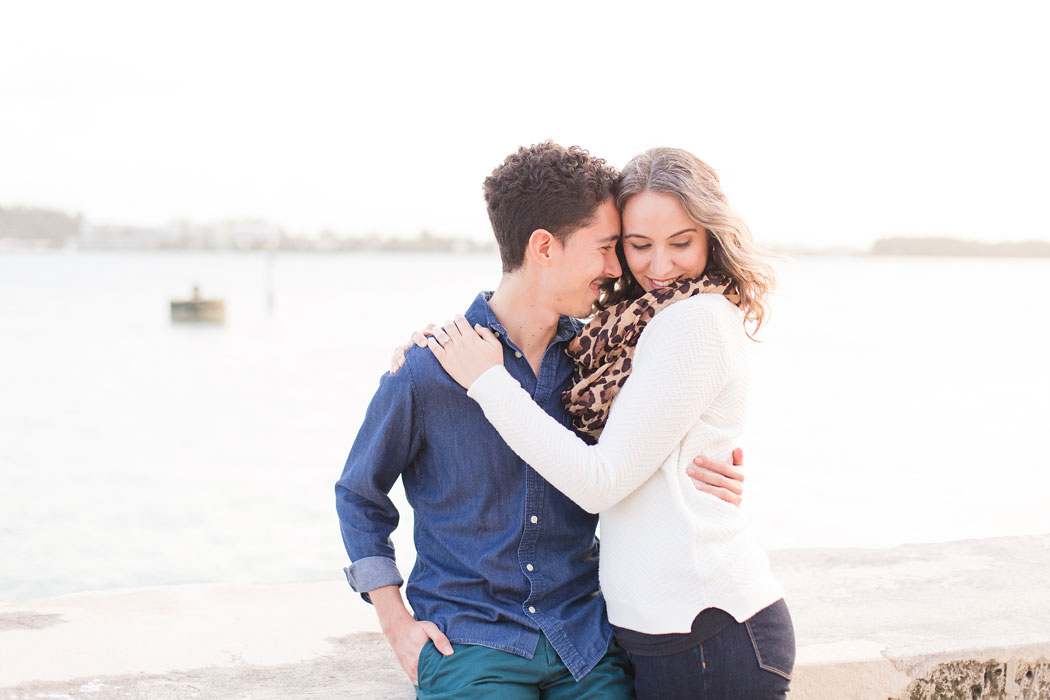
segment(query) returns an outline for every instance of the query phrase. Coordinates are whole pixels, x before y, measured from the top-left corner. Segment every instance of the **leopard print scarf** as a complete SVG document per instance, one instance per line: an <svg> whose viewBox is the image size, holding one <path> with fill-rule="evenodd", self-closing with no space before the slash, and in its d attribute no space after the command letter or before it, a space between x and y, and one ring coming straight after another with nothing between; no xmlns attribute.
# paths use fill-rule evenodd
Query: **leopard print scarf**
<svg viewBox="0 0 1050 700"><path fill-rule="evenodd" d="M653 290L636 299L624 301L599 313L585 325L580 334L570 342L566 352L575 363L571 387L562 394L563 401L577 431L597 439L604 427L612 401L625 383L632 369L632 360L637 341L647 323L660 311L674 303L701 293L722 294L736 306L741 301L730 278L717 274L710 274L696 279L681 280L670 287Z"/></svg>

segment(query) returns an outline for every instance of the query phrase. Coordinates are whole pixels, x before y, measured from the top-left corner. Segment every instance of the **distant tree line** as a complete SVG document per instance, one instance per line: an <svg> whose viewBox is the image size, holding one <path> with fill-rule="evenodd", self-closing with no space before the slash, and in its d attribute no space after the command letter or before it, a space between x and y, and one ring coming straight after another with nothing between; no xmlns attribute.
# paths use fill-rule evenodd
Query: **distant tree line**
<svg viewBox="0 0 1050 700"><path fill-rule="evenodd" d="M495 250L494 240L480 241L467 238L448 238L423 231L416 238L389 238L373 234L362 237L339 236L326 230L318 237L297 236L266 226L263 222L230 232L219 225L206 225L188 228L182 225L167 229L149 229L125 226L89 226L79 214L73 215L57 210L29 207L0 207L0 239L16 246L59 248L72 244L84 248L127 249L262 250L412 252L489 252ZM945 237L890 237L876 240L869 254L881 256L1016 257L1050 257L1050 241L1032 241L1005 243L989 243ZM819 250L799 250L798 254L817 254Z"/></svg>
<svg viewBox="0 0 1050 700"><path fill-rule="evenodd" d="M870 252L874 255L901 255L963 257L1050 257L1050 242L1042 241L1034 241L999 243L989 243L944 237L894 237L877 240Z"/></svg>
<svg viewBox="0 0 1050 700"><path fill-rule="evenodd" d="M61 211L41 208L18 207L6 208L0 207L0 238L39 242L56 247L60 247L70 240L78 236L81 229L82 219L80 215L71 215Z"/></svg>
<svg viewBox="0 0 1050 700"><path fill-rule="evenodd" d="M261 220L243 220L204 224L177 221L166 227L153 228L119 225L93 225L84 221L80 215L70 215L62 211L38 208L13 207L0 210L0 247L60 248L70 246L86 249L119 250L214 250L352 252L489 252L495 250L495 242L439 236L423 231L414 238L393 238L370 234L366 236L341 236L329 230L323 231L319 237L290 234Z"/></svg>

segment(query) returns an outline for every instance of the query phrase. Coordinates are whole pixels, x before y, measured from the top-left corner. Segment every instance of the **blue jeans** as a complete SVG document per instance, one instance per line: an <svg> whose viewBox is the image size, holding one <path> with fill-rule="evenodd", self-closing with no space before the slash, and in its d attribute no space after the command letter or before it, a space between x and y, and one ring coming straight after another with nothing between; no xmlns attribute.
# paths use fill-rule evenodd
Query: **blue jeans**
<svg viewBox="0 0 1050 700"><path fill-rule="evenodd" d="M795 643L793 625L786 603L782 599L757 613L747 621L730 625L702 644L679 653L663 656L630 655L635 671L635 688L638 700L785 700L788 691L795 658Z"/></svg>

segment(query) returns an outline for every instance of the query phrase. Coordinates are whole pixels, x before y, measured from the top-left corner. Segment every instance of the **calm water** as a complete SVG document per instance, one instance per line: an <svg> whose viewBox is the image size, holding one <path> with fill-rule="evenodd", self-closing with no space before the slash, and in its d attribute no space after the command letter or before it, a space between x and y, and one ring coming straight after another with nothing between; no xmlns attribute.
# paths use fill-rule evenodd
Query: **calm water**
<svg viewBox="0 0 1050 700"><path fill-rule="evenodd" d="M340 577L345 558L334 513L332 487L392 347L416 327L464 309L479 289L493 287L500 267L494 257L281 254L271 263L262 255L226 253L0 252L0 601L36 599L78 590L184 582L289 581ZM810 258L784 265L772 323L753 352L752 421L746 441L748 487L745 506L768 547L872 546L1050 531L1050 460L1043 439L1050 413L1050 337L1045 306L1050 300L1050 261ZM168 300L186 296L194 283L227 301L228 323L219 328L174 327L168 320ZM411 560L409 516L395 534L403 569ZM274 311L267 309L266 292L271 275L277 296Z"/></svg>

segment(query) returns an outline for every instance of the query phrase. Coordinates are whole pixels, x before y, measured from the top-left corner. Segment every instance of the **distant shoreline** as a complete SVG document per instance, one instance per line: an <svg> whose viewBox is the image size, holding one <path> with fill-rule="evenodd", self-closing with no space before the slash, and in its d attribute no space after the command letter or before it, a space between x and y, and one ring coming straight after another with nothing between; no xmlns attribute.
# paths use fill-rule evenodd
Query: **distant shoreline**
<svg viewBox="0 0 1050 700"><path fill-rule="evenodd" d="M391 255L427 253L442 254L497 255L497 246L460 239L433 239L420 243L412 239L400 239L363 242L353 238L341 245L321 244L308 240L300 240L277 247L240 245L221 246L173 245L137 245L124 243L86 242L73 241L60 243L44 239L16 239L0 237L0 253L17 251L88 252L232 253L373 254ZM784 246L772 248L775 252L791 257L808 257L891 258L895 257L981 259L1050 259L1050 242L1031 242L994 244L956 239L918 239L896 238L879 240L870 250ZM935 240L940 244L928 245L929 240Z"/></svg>
<svg viewBox="0 0 1050 700"><path fill-rule="evenodd" d="M19 250L192 251L298 252L441 253L472 253L493 254L497 252L496 241L464 237L436 235L424 230L412 238L377 234L347 235L325 230L314 236L292 233L261 219L242 219L208 223L178 221L164 227L92 224L78 214L72 215L59 210L25 207L0 208L0 251ZM774 246L778 251L791 256L884 256L1050 258L1050 240L992 243L949 237L923 237L895 236L877 239L869 250L835 247L812 247L799 243Z"/></svg>
<svg viewBox="0 0 1050 700"><path fill-rule="evenodd" d="M179 245L148 245L93 241L89 242L69 241L61 243L47 239L7 238L0 236L0 253L16 251L93 252L163 252L180 253L191 252L342 254L354 253L377 254L416 254L421 253L487 255L496 255L496 246L460 239L430 239L422 242L411 239L369 240L349 239L341 245L323 244L308 240L297 240L278 247L241 245L219 246ZM894 238L878 240L871 250L783 246L774 248L775 252L792 257L826 257L877 258L910 257L1026 259L1050 259L1050 243L1037 241L993 244L957 239L924 239Z"/></svg>
<svg viewBox="0 0 1050 700"><path fill-rule="evenodd" d="M0 253L14 251L99 252L139 252L182 253L186 252L247 253L299 253L312 254L345 253L388 254L423 253L449 253L477 255L495 255L499 252L494 244L490 245L458 239L439 239L439 243L415 245L413 240L397 239L376 244L318 245L311 241L297 241L293 244L278 246L259 246L241 245L219 246L171 245L143 245L70 242L57 245L48 240L14 239L0 237Z"/></svg>
<svg viewBox="0 0 1050 700"><path fill-rule="evenodd" d="M871 256L903 256L975 257L1020 258L1036 257L1041 258L1050 257L1050 242L1036 241L993 243L966 240L947 237L892 237L877 240L870 251Z"/></svg>

